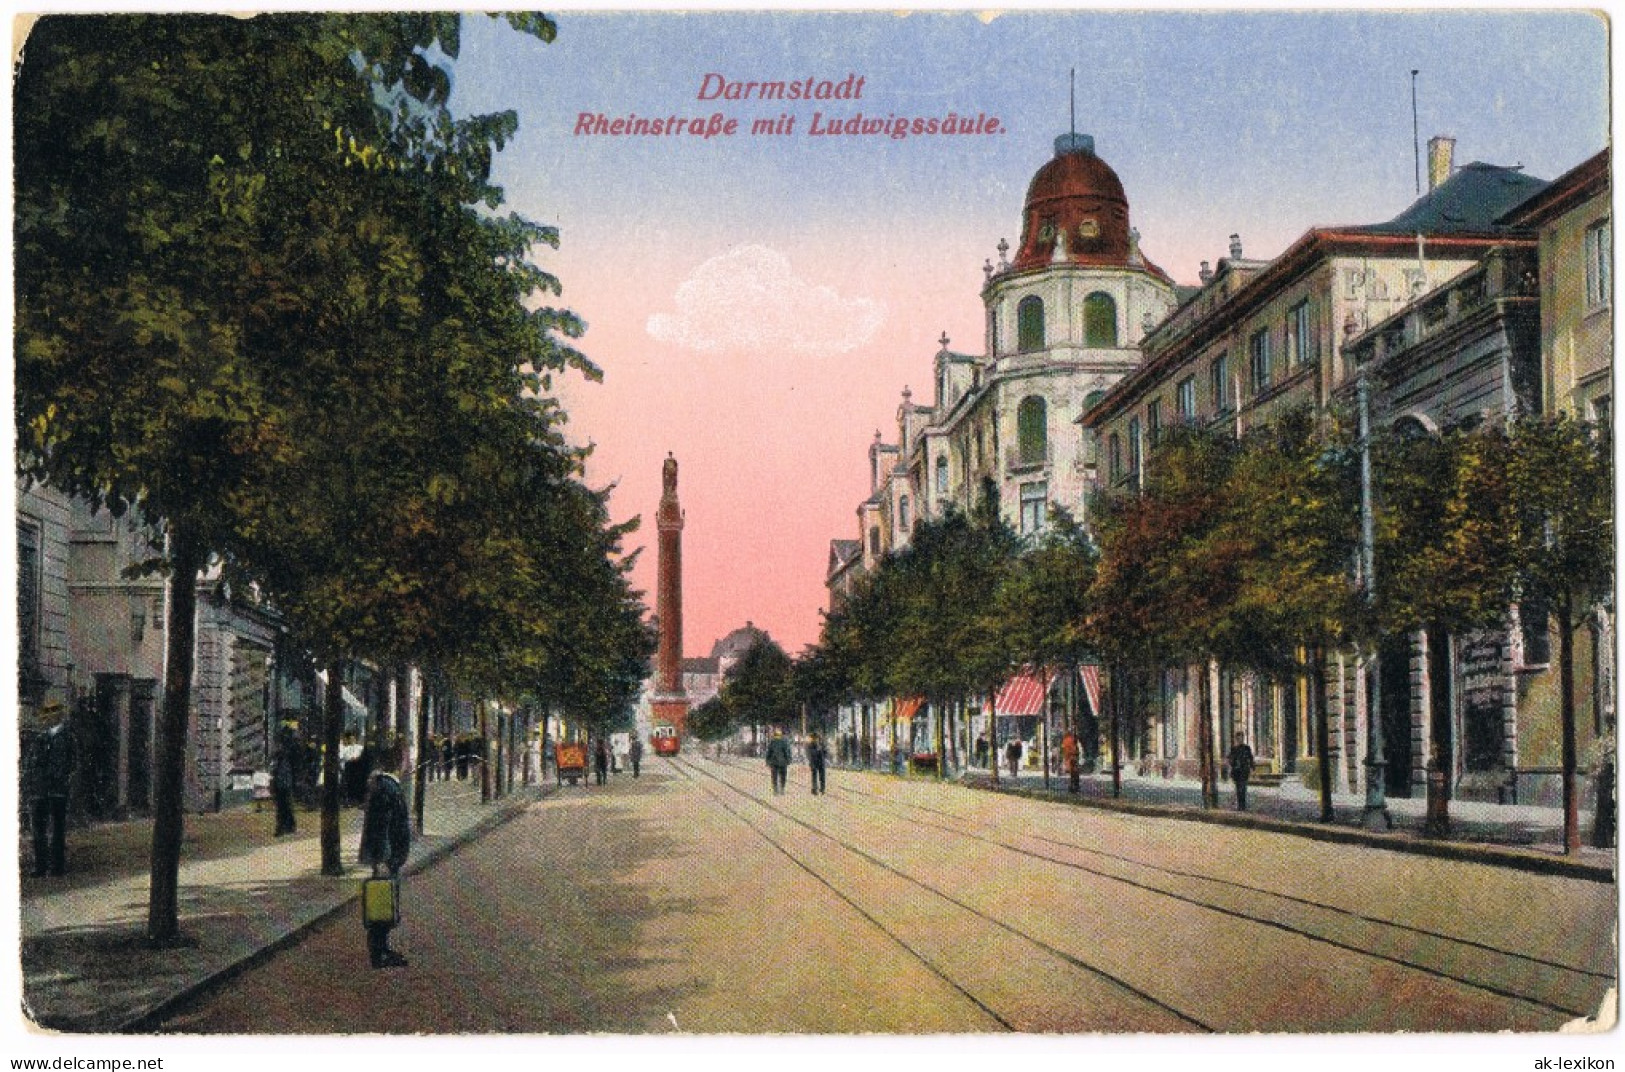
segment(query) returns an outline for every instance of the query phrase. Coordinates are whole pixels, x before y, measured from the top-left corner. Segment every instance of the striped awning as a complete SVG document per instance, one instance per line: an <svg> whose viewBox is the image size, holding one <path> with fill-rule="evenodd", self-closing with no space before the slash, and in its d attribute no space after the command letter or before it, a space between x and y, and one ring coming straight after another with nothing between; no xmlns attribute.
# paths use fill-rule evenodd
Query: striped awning
<svg viewBox="0 0 1625 1072"><path fill-rule="evenodd" d="M893 720L901 722L911 721L918 712L924 701L924 697L908 697L895 700L893 706Z"/></svg>
<svg viewBox="0 0 1625 1072"><path fill-rule="evenodd" d="M1080 668L1084 688L1091 711L1097 719L1102 717L1101 698L1101 680L1100 667L1095 665L1085 665Z"/></svg>
<svg viewBox="0 0 1625 1072"><path fill-rule="evenodd" d="M995 700L995 712L1001 716L1029 717L1039 714L1043 709L1046 691L1044 683L1034 675L1022 673L1008 680L1000 690Z"/></svg>

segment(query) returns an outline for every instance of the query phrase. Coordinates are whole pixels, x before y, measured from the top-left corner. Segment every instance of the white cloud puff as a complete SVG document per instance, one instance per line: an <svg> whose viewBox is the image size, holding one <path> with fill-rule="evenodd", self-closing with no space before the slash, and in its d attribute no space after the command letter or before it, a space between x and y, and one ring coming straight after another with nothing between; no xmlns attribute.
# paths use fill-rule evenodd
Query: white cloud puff
<svg viewBox="0 0 1625 1072"><path fill-rule="evenodd" d="M659 341L702 352L768 350L806 355L824 355L848 352L872 340L885 318L882 304L865 298L843 298L831 287L813 284L796 276L786 255L760 244L737 247L700 264L678 287L674 299L676 312L656 313L647 320L647 333Z"/></svg>

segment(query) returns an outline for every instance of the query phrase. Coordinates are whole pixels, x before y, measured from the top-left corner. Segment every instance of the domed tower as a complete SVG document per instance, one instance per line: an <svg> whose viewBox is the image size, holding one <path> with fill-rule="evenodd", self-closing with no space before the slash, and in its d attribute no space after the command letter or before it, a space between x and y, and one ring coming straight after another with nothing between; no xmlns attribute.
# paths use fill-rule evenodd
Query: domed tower
<svg viewBox="0 0 1625 1072"><path fill-rule="evenodd" d="M1140 268L1168 283L1166 274L1140 256L1129 226L1129 204L1118 176L1095 152L1092 136L1069 134L1056 139L1056 155L1036 173L1029 186L1023 213L1022 241L1012 268L1018 272L1057 263Z"/></svg>
<svg viewBox="0 0 1625 1072"><path fill-rule="evenodd" d="M986 351L980 367L992 407L986 411L990 425L962 435L965 479L993 478L1000 489L1002 514L1026 533L1042 528L1049 504L1060 505L1076 514L1082 509L1095 460L1093 444L1084 440L1076 423L1087 404L1141 364L1141 339L1176 307L1175 287L1166 273L1145 256L1131 221L1129 201L1116 171L1096 153L1092 136L1069 133L1055 139L1054 154L1031 178L1022 211L1020 241L1011 260L1009 244L1001 240L998 263L985 265Z"/></svg>
<svg viewBox="0 0 1625 1072"><path fill-rule="evenodd" d="M1135 351L1097 356L1108 363L1137 362L1137 346L1148 325L1160 321L1174 307L1173 281L1144 255L1131 223L1128 198L1115 171L1095 153L1093 137L1066 133L1055 140L1055 155L1037 171L1029 185L1022 215L1021 241L1013 261L1004 260L989 273L983 297L988 310L988 351L993 358L1058 350L1055 356L1084 359L1083 351Z"/></svg>

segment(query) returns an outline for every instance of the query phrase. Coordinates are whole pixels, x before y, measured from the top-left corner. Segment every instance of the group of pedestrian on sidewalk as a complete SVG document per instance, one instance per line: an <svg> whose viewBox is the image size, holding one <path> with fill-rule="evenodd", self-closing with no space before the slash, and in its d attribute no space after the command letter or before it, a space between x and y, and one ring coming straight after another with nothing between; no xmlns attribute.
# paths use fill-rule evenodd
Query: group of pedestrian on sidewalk
<svg viewBox="0 0 1625 1072"><path fill-rule="evenodd" d="M765 751L765 759L770 772L771 785L775 795L783 795L787 790L788 770L792 760L791 744L781 728L775 728ZM828 751L819 734L812 733L803 747L811 778L811 791L813 795L822 795L826 792Z"/></svg>

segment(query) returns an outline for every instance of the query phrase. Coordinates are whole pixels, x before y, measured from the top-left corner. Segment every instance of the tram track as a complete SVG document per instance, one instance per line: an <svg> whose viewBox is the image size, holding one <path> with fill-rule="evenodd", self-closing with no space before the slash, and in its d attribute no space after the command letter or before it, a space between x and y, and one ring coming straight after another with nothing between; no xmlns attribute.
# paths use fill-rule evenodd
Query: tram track
<svg viewBox="0 0 1625 1072"><path fill-rule="evenodd" d="M1219 1029L1141 989L1121 977L1000 920L879 858L879 857L800 818L688 760L671 759L675 769L770 844L851 907L939 977L1008 1030L1021 1030L973 994L915 947L877 919L762 828L708 788L701 778L714 782L757 806L831 843L868 864L921 889L977 919L1036 948L1069 967L1082 972L1200 1032L1214 1033Z"/></svg>
<svg viewBox="0 0 1625 1072"><path fill-rule="evenodd" d="M1487 963L1472 976L1450 971L1415 957L1390 953L1275 918L1263 907L1244 909L1168 888L1143 878L1121 874L943 823L923 820L898 810L909 809L964 823L970 820L953 812L839 785L835 791L853 804L1028 858L1075 871L1253 925L1257 925L1363 957L1367 957L1505 1000L1517 1001L1569 1017L1584 1017L1594 1015L1596 1009L1576 994L1589 981L1613 982L1611 975L1438 932L1243 883L1166 866L1066 840L1026 833L1023 837L1069 851L1083 853L1187 881L1214 884L1246 896L1266 898L1307 910L1335 914L1358 925L1387 928L1417 939L1445 943L1463 952L1438 954L1437 959L1449 964L1466 955L1516 962L1519 970L1509 970L1506 964ZM1498 981L1534 972L1566 974L1555 988L1570 990L1570 1000L1556 1000ZM725 761L725 768L748 769L737 761Z"/></svg>
<svg viewBox="0 0 1625 1072"><path fill-rule="evenodd" d="M782 843L725 800L705 787L695 776L700 771L689 762L673 757L666 757L674 770L687 780L696 785L721 807L749 828L799 869L811 877L931 972L992 1018L1007 1031L1018 1030L1012 1023L963 987L930 959L841 890L828 878L793 853Z"/></svg>
<svg viewBox="0 0 1625 1072"><path fill-rule="evenodd" d="M1028 839L1167 875L1223 887L1335 915L1357 923L1370 924L1544 969L1611 983L1614 975L1532 954L1360 912L1308 898L1198 872L1176 868L1068 840L1037 834L1024 834ZM943 824L926 822L921 825L997 846L1027 856L1108 878L1116 876L1002 841ZM874 800L899 817L908 818L898 809L912 809L963 823L967 817L945 810L844 786L836 788L841 794ZM1566 1013L1588 1014L1586 1010L1550 1004L1529 995L1502 995L1521 997ZM1429 970L1426 966L1385 956L1408 967ZM1277 922L1259 918L1254 921L1278 926ZM1314 938L1299 928L1293 931ZM1446 975L1461 983L1468 980Z"/></svg>

